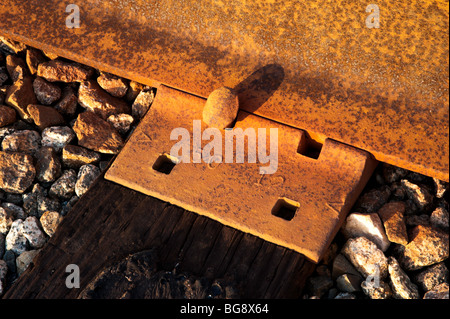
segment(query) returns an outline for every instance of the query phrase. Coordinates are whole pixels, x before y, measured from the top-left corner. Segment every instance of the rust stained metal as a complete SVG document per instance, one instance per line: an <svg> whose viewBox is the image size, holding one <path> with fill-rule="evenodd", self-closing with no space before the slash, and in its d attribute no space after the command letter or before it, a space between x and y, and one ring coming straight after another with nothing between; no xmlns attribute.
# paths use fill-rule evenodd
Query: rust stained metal
<svg viewBox="0 0 450 319"><path fill-rule="evenodd" d="M124 77L151 85L164 84L204 97L218 87L225 86L238 89L242 109L305 130L320 143L329 138L369 151L379 160L444 180L449 181L448 27L449 23L448 0L411 1L381 0L376 2L380 9L380 29L367 28L365 24L367 2L350 0L276 1L222 1L154 0L75 0L81 11L81 29L68 29L65 25L65 3L55 0L3 0L0 4L0 33L28 44Z"/></svg>
<svg viewBox="0 0 450 319"><path fill-rule="evenodd" d="M326 138L318 160L298 153L307 143L305 132L240 110L234 128L250 129L266 128L266 153L271 153L269 145L270 137L269 128L278 128L278 167L275 173L262 175L259 168L269 165L258 160L249 164L248 139L244 149L246 155L244 163L236 163L237 146L235 146L233 163L225 163L226 150L219 152L223 160L219 163L215 160L194 162L194 153L199 151L194 145L193 121L201 119L206 100L162 85L150 109L106 173L105 178L136 190L214 219L224 224L258 236L266 240L297 251L316 262L320 260L372 173L377 163L369 153ZM173 128L184 128L190 134L188 148L190 152L189 163L178 162L169 173L157 169L166 155L170 156L171 148L181 139L175 135L176 140L170 140ZM221 129L222 148L225 149L225 130ZM210 140L202 140L202 149L208 144ZM257 136L257 155L261 142ZM208 127L202 120L202 131ZM285 216L286 211L293 216Z"/></svg>

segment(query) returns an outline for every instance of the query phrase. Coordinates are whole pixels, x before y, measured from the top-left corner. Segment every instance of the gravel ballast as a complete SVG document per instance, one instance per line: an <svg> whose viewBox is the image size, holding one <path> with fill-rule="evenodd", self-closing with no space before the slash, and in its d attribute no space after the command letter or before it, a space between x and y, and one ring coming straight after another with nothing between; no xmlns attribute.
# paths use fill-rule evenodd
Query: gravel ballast
<svg viewBox="0 0 450 319"><path fill-rule="evenodd" d="M42 51L22 45L20 51L0 51L0 297L5 293L30 264L57 229L66 214L92 185L115 153L120 150L128 136L139 122L140 117L132 118L132 106L141 91L154 95L155 89L150 87L127 80L56 56L51 59ZM5 40L3 48L16 42ZM147 101L147 110L152 101Z"/></svg>

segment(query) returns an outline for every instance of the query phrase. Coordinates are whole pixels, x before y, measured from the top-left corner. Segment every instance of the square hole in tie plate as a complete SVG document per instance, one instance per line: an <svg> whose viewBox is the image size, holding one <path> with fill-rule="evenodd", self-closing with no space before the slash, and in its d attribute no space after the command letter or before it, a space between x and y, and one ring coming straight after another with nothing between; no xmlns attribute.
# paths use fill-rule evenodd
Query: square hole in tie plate
<svg viewBox="0 0 450 319"><path fill-rule="evenodd" d="M322 148L323 144L322 144L318 142L313 139L307 134L305 139L301 142L297 150L298 153L304 156L314 159L318 159L320 155Z"/></svg>
<svg viewBox="0 0 450 319"><path fill-rule="evenodd" d="M157 159L151 168L159 172L167 175L170 174L173 169L179 162L180 161L176 158L167 154L161 154Z"/></svg>
<svg viewBox="0 0 450 319"><path fill-rule="evenodd" d="M272 210L272 215L276 216L285 220L289 221L293 219L296 213L300 206L298 202L291 200L287 198L279 198L276 203Z"/></svg>

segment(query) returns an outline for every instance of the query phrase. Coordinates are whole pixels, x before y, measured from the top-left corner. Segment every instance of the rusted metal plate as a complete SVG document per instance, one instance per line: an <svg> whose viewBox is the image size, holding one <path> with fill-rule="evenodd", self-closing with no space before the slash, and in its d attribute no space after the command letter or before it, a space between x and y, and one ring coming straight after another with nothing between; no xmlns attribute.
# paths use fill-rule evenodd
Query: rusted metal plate
<svg viewBox="0 0 450 319"><path fill-rule="evenodd" d="M368 28L365 21L371 13L365 11L369 2L349 0L325 1L218 1L158 0L74 0L79 7L81 27L70 29L65 26L67 3L55 0L2 0L0 4L0 33L28 44L92 66L150 85L161 83L204 97L220 86L234 87L238 89L242 109L305 130L321 143L328 137L368 151L379 160L444 180L449 181L448 31L449 27L448 0L434 0L407 2L392 0L378 0L380 28Z"/></svg>
<svg viewBox="0 0 450 319"><path fill-rule="evenodd" d="M258 154L262 145L266 146L267 155L272 154L272 143L278 142L278 165L273 174L260 174L260 168L268 167L270 163L263 163L258 155L255 163L251 163L250 136L245 143L245 161L237 164L238 138L232 148L234 152L232 163L227 163L226 130L220 130L221 151L215 155L222 158L221 163L217 163L217 156L206 160L204 156L196 163L194 157L202 152L212 139L205 137L207 125L201 121L205 100L161 85L152 106L105 175L107 179L214 219L222 223L299 252L314 261L320 259L375 168L377 161L368 153L329 139L325 141L318 158L314 159L301 154L307 143L305 132L240 110L233 130L240 127L244 131L248 128L256 132L260 127L265 129L265 143L261 144L261 136L257 137L255 146ZM187 162L180 162L168 171L163 166L170 163L164 159L173 155L172 147L182 139L174 135L171 140L172 130L183 127L189 135ZM278 128L278 138L272 140L270 128ZM178 159L182 152L175 154L174 159ZM194 120L199 120L199 126L194 126ZM201 130L194 132L201 125Z"/></svg>

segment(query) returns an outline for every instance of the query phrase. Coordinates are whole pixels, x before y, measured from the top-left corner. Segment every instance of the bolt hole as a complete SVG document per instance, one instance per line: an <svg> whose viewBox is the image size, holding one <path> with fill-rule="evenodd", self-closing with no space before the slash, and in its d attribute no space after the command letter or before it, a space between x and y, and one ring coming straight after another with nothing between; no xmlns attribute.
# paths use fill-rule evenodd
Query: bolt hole
<svg viewBox="0 0 450 319"><path fill-rule="evenodd" d="M289 199L285 198L279 198L276 203L272 210L272 215L276 216L285 220L289 221L293 219L296 213L300 206L300 204L299 203Z"/></svg>
<svg viewBox="0 0 450 319"><path fill-rule="evenodd" d="M319 158L322 148L323 144L320 143L314 140L308 136L304 139L303 139L299 145L297 152L302 155L316 160Z"/></svg>
<svg viewBox="0 0 450 319"><path fill-rule="evenodd" d="M161 154L157 159L151 168L159 172L167 175L170 174L174 167L179 163L178 159L172 156L165 154Z"/></svg>

